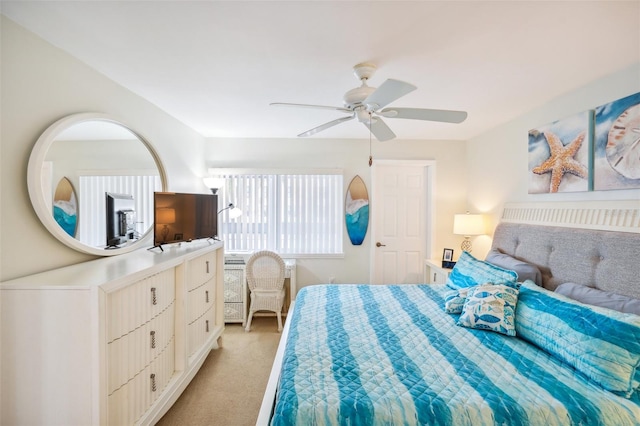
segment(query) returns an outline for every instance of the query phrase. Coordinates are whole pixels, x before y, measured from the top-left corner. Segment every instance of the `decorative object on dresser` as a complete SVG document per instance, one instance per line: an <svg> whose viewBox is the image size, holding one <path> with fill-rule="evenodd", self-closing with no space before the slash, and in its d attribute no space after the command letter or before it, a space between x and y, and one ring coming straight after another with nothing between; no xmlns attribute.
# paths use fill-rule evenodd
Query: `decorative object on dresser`
<svg viewBox="0 0 640 426"><path fill-rule="evenodd" d="M161 253L142 249L116 257L103 258L0 283L0 336L3 346L0 361L2 370L0 424L41 424L45 418L48 424L82 425L131 424L150 425L156 423L176 400L195 375L224 330L223 309L223 246L221 242L202 240L179 247L175 245Z"/></svg>
<svg viewBox="0 0 640 426"><path fill-rule="evenodd" d="M31 152L27 172L27 185L30 199L35 212L46 229L63 244L77 251L98 256L111 256L127 253L142 247L151 237L153 225L153 192L166 190L167 181L162 163L150 143L138 133L118 119L102 113L80 113L64 117L49 126L38 139ZM105 192L124 192L133 196L135 203L135 221L126 234L133 234L134 238L127 238L123 244L107 247L106 227L104 222L105 202ZM77 201L77 232L69 232L71 227L63 226L55 219L60 209L54 209L52 202L56 183L66 175L68 183L77 191L77 199L70 199L61 192L54 198L66 200L66 208Z"/></svg>
<svg viewBox="0 0 640 426"><path fill-rule="evenodd" d="M457 235L464 235L464 240L461 245L462 251L472 252L472 244L469 236L483 235L486 231L485 219L483 215L477 214L471 214L468 212L465 214L456 214L454 217L453 233Z"/></svg>
<svg viewBox="0 0 640 426"><path fill-rule="evenodd" d="M265 310L275 312L277 316L278 326L278 331L282 331L282 320L281 315L285 297L284 283L285 277L285 264L283 260L277 253L266 250L254 252L247 262L246 269L248 286L251 292L251 301L249 311L249 315L246 327L246 331L250 331L252 318L255 312Z"/></svg>

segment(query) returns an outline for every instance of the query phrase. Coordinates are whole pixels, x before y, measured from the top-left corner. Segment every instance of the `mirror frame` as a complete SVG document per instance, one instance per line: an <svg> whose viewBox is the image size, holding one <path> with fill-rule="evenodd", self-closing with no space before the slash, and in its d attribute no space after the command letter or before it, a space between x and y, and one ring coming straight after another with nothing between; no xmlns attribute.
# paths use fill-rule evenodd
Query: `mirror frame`
<svg viewBox="0 0 640 426"><path fill-rule="evenodd" d="M63 118L50 125L38 139L32 150L28 163L27 174L27 182L29 195L33 207L41 222L54 237L67 246L80 252L100 256L113 256L127 253L142 247L144 242L149 242L155 225L153 223L138 240L125 247L108 250L101 248L86 245L68 234L64 230L55 220L47 202L46 202L42 188L42 166L49 150L59 135L73 125L89 121L103 121L112 123L123 127L129 131L143 143L155 161L161 180L162 191L167 191L167 181L165 169L158 155L149 142L137 132L120 120L103 113L77 113Z"/></svg>

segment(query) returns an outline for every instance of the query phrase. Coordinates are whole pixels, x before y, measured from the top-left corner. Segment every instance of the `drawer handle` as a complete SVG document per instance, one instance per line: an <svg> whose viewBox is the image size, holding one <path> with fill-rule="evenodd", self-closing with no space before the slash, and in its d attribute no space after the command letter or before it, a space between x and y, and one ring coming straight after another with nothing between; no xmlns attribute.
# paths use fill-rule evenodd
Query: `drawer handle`
<svg viewBox="0 0 640 426"><path fill-rule="evenodd" d="M155 392L157 388L156 387L156 383L155 376L156 376L153 372L150 376L151 382L151 391L154 392Z"/></svg>
<svg viewBox="0 0 640 426"><path fill-rule="evenodd" d="M205 299L206 303L209 303L209 292L207 289L205 292L206 300Z"/></svg>
<svg viewBox="0 0 640 426"><path fill-rule="evenodd" d="M208 274L210 273L209 264L210 263L207 259L206 264L206 273Z"/></svg>
<svg viewBox="0 0 640 426"><path fill-rule="evenodd" d="M209 330L209 320L206 320L206 331L208 334Z"/></svg>
<svg viewBox="0 0 640 426"><path fill-rule="evenodd" d="M150 333L151 341L151 348L154 349L156 348L156 333L155 331L151 331Z"/></svg>
<svg viewBox="0 0 640 426"><path fill-rule="evenodd" d="M152 305L157 305L157 294L156 289L157 288L153 287L151 289L151 295L152 295L151 299Z"/></svg>
<svg viewBox="0 0 640 426"><path fill-rule="evenodd" d="M433 280L435 283L436 279L436 273L434 273L433 276Z"/></svg>

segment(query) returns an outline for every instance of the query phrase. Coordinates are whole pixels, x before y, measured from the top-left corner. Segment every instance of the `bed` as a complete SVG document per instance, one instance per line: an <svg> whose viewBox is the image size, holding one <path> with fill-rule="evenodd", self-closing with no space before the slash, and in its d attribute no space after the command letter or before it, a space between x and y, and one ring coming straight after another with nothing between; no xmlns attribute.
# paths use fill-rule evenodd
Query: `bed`
<svg viewBox="0 0 640 426"><path fill-rule="evenodd" d="M270 381L275 398L266 395L258 424L288 425L339 424L364 425L430 424L437 425L640 425L640 315L588 304L554 291L570 282L580 290L598 291L626 297L625 310L640 299L640 235L636 232L621 232L504 222L495 231L492 247L496 264L462 256L447 285L313 285L299 291L292 314L288 320ZM501 298L504 315L495 321L492 305L482 305L483 312L468 307L485 297ZM512 270L498 263L507 259L519 273L511 284ZM476 286L486 279L485 272L495 278L491 286Z"/></svg>

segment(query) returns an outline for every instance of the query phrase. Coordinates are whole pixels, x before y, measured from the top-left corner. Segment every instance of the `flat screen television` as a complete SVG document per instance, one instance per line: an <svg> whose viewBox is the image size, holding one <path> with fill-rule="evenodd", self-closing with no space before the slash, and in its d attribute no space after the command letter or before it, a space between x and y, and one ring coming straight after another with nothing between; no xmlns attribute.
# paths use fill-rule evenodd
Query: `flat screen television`
<svg viewBox="0 0 640 426"><path fill-rule="evenodd" d="M135 204L133 195L127 194L122 194L107 192L105 193L106 217L106 248L115 248L135 238Z"/></svg>
<svg viewBox="0 0 640 426"><path fill-rule="evenodd" d="M218 199L216 194L202 194L167 192L154 192L154 247L160 247L164 244L190 241L203 238L215 238L217 235Z"/></svg>

